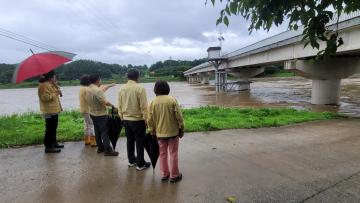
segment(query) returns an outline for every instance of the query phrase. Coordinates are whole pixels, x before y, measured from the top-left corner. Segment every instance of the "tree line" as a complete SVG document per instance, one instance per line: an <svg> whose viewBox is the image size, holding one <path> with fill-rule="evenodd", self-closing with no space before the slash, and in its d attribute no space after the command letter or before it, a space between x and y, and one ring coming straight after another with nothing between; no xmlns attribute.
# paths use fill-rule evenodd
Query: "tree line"
<svg viewBox="0 0 360 203"><path fill-rule="evenodd" d="M59 80L75 80L79 79L81 75L86 74L90 74L95 73L100 75L104 79L116 79L120 78L125 77L126 73L129 69L134 68L138 69L141 73L141 77L150 76L164 76L183 77L183 72L189 69L206 61L205 59L199 59L191 61L183 60L171 60L159 61L149 67L146 65L135 65L129 64L127 65L111 64L90 60L85 60L81 59L83 60L78 60L65 64L58 68L56 70ZM16 65L12 64L0 64L0 83L6 84L7 83L11 83L13 75ZM27 81L36 81L38 78L32 78Z"/></svg>

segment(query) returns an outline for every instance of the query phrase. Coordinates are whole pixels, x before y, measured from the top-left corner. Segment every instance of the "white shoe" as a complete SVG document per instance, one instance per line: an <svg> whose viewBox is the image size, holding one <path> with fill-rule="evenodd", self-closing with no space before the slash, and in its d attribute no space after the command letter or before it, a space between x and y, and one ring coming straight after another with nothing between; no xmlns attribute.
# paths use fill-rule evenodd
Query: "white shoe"
<svg viewBox="0 0 360 203"><path fill-rule="evenodd" d="M151 164L148 162L147 162L141 167L137 166L136 169L136 170L141 171L146 169L150 167Z"/></svg>
<svg viewBox="0 0 360 203"><path fill-rule="evenodd" d="M132 167L136 166L136 162L134 163L128 163L128 167Z"/></svg>

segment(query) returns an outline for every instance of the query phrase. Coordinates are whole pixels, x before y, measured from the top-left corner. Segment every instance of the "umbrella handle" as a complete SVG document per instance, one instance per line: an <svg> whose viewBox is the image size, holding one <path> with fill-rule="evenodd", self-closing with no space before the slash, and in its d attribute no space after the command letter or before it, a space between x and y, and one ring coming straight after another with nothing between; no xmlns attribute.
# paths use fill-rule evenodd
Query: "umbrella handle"
<svg viewBox="0 0 360 203"><path fill-rule="evenodd" d="M63 96L60 88L55 81L54 83L53 83L55 87L60 93L61 94L59 94L61 98Z"/></svg>

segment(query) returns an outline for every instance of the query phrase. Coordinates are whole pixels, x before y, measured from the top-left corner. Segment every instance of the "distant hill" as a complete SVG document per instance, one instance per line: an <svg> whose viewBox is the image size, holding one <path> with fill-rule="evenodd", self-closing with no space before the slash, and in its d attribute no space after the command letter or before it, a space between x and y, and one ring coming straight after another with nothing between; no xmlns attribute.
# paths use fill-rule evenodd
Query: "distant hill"
<svg viewBox="0 0 360 203"><path fill-rule="evenodd" d="M149 71L150 74L156 76L166 76L183 77L183 72L206 61L206 59L198 59L196 60L191 61L181 60L169 60L156 62L156 63L150 66Z"/></svg>
<svg viewBox="0 0 360 203"><path fill-rule="evenodd" d="M146 65L142 65L138 66L129 64L130 65L109 64L96 61L88 60L77 60L67 64L60 66L56 71L60 80L74 80L79 79L81 75L86 74L90 74L95 73L100 74L103 79L114 79L122 77L125 77L127 70L131 68L136 68L140 71L142 76L150 75L153 76L166 76L183 77L182 72L186 71L192 67L202 63L206 60L204 59L200 59L192 61L180 60L173 60L159 61L149 67ZM12 76L16 65L8 64L0 64L0 83L11 83ZM37 80L35 79L31 79L28 81Z"/></svg>

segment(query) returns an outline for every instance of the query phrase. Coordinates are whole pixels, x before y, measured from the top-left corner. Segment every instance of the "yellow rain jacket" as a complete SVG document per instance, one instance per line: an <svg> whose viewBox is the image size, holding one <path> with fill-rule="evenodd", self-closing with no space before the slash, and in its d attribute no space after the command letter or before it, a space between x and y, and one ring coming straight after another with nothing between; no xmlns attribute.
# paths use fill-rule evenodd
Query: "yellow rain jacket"
<svg viewBox="0 0 360 203"><path fill-rule="evenodd" d="M157 137L162 138L168 138L173 137L179 135L179 129L184 130L184 123L182 113L179 105L175 98L171 96L166 95L157 96L150 104L148 112L148 127L150 132L156 131Z"/></svg>
<svg viewBox="0 0 360 203"><path fill-rule="evenodd" d="M134 81L130 80L126 84L121 87L118 96L118 103L119 115L122 120L136 121L145 120L146 122L147 112L147 98L145 88L140 85Z"/></svg>
<svg viewBox="0 0 360 203"><path fill-rule="evenodd" d="M38 94L40 107L40 111L44 114L55 114L59 113L63 110L62 109L59 96L57 92L58 92L58 90L56 86L49 82L44 82L39 84L38 89Z"/></svg>

